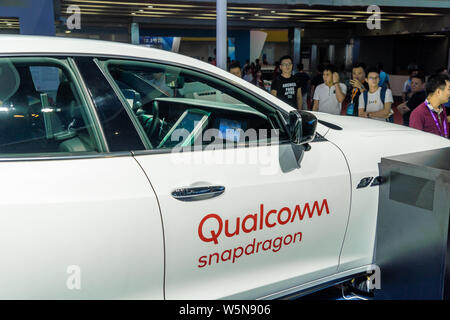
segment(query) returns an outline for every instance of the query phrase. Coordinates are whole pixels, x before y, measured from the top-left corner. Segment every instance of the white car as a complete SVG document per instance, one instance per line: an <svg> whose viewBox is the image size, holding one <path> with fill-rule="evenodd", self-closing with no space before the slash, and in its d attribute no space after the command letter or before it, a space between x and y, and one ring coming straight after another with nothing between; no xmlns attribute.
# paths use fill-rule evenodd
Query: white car
<svg viewBox="0 0 450 320"><path fill-rule="evenodd" d="M296 111L268 93L222 70L197 60L169 52L118 43L50 37L0 36L0 276L0 299L267 299L283 297L365 272L372 263L378 203L378 185L356 188L363 178L379 176L378 165L382 157L447 147L449 140L402 126L366 119Z"/></svg>

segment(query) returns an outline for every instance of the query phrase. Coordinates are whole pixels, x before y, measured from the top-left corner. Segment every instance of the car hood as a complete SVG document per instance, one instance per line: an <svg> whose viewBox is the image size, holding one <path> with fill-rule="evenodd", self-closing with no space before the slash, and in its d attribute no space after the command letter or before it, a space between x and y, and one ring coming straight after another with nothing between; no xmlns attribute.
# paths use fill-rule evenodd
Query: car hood
<svg viewBox="0 0 450 320"><path fill-rule="evenodd" d="M320 124L331 130L323 130L328 134L335 130L347 132L357 132L361 133L363 132L367 134L373 133L380 134L380 132L393 131L414 131L416 130L402 125L394 124L387 122L364 118L350 116L334 115L318 112L312 112L318 119Z"/></svg>
<svg viewBox="0 0 450 320"><path fill-rule="evenodd" d="M404 126L376 120L347 116L338 116L313 112L322 123L319 122L321 128L316 130L321 134L329 141L334 144L342 151L346 158L350 169L354 173L371 171L374 175L378 170L378 165L382 157L387 157L430 150L450 147L450 140L437 135ZM325 135L320 132L326 131ZM323 129L328 127L328 131Z"/></svg>

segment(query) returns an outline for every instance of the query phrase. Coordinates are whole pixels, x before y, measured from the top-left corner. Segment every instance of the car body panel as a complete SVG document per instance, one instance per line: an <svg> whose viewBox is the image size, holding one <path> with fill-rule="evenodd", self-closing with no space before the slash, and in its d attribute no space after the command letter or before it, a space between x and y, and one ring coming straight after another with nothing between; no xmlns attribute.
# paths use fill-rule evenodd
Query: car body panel
<svg viewBox="0 0 450 320"><path fill-rule="evenodd" d="M352 205L349 223L340 262L339 271L347 270L362 265L372 263L375 239L379 190L379 186L356 189L361 179L368 177L377 177L379 173L379 165L382 157L386 157L435 149L450 147L450 140L403 126L367 119L347 119L337 116L335 121L327 116L327 120L343 126L344 130L331 130L327 133L326 138L337 145L345 155L352 175Z"/></svg>
<svg viewBox="0 0 450 320"><path fill-rule="evenodd" d="M295 163L290 145L243 148L197 152L153 155L136 155L137 160L146 172L155 189L161 208L163 219L166 248L166 295L168 299L180 299L188 297L195 299L225 298L229 296L240 299L255 299L279 290L279 282L289 279L292 286L331 275L336 272L350 206L350 177L346 162L341 152L331 143L325 141L312 143L312 148L304 158L300 167L293 167L288 170L282 168L289 159ZM207 239L211 230L217 230L217 220L209 219L200 227L202 220L209 214L218 214L224 222L228 218L230 234L236 230L236 219L240 218L241 224L247 215L260 215L274 209L279 211L284 207L291 208L292 220L282 226L274 213L267 221L278 223L273 229L259 223L256 231L247 233L242 228L237 236L226 237L224 228L217 243L202 241L199 232L200 228ZM213 257L210 264L210 254L223 252L250 244L273 239L280 236L293 235L298 232L302 232L302 240L283 247L277 251L269 250L255 254L244 255L234 262ZM177 188L198 185L216 185L225 186L225 193L215 198L199 201L185 202L174 199L170 193ZM320 212L312 210L313 216L301 220L292 213L297 204L304 210L306 202L312 209L315 201L321 206L325 198L328 207ZM261 162L251 163L251 152L258 152L257 156L269 155L270 159L262 170ZM247 159L241 163L227 163L227 159ZM281 219L286 222L291 216L286 210ZM218 169L216 163L221 159L225 162ZM247 219L246 228L251 228L252 222ZM207 264L201 263L202 255ZM170 174L165 170L170 166Z"/></svg>
<svg viewBox="0 0 450 320"><path fill-rule="evenodd" d="M0 161L0 174L4 183L0 184L0 193L2 197L0 204L0 254L2 258L0 277L0 299L163 299L164 249L160 214L156 198L142 170L131 156L122 157L56 160L48 161L44 159L32 161Z"/></svg>

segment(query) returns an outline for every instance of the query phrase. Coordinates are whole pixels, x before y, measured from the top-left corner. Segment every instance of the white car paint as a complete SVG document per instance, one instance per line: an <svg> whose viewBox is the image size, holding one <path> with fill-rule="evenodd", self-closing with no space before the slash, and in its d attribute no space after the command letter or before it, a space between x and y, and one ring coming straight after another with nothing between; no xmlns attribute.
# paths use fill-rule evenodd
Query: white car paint
<svg viewBox="0 0 450 320"><path fill-rule="evenodd" d="M163 299L164 249L160 215L156 198L147 180L136 161L130 156L108 158L41 161L0 161L0 175L3 181L0 185L0 254L2 261L0 268L0 299ZM126 173L125 177L116 172Z"/></svg>
<svg viewBox="0 0 450 320"><path fill-rule="evenodd" d="M344 130L334 130L320 123L316 130L329 141L311 143L311 150L304 153L300 168L282 171L282 163L294 161L291 150L286 147L270 146L258 147L263 154L281 154L282 161L276 161L276 174L264 175L259 166L247 162L243 165L206 165L202 162L185 164L174 163L173 154L137 153L134 158L129 156L58 160L21 161L0 160L0 172L3 182L0 186L0 253L3 261L0 267L0 299L88 299L92 298L143 299L202 299L231 298L240 299L275 298L359 272L372 263L378 201L378 186L357 190L356 186L363 177L378 176L378 164L382 157L446 147L450 146L449 140L404 127L368 119L313 113L320 119L339 126ZM0 56L17 55L71 55L110 56L175 63L211 73L234 84L245 87L289 113L292 108L268 93L222 70L201 61L169 52L118 43L49 37L1 36ZM261 203L272 208L293 207L327 199L330 213L304 220L222 239L217 245L199 240L198 229L201 219L211 212L230 220L258 212ZM255 237L258 241L302 231L300 246L289 245L277 252L267 251L258 255L244 256L234 263L223 261L213 267L198 268L200 256L248 244ZM224 185L227 191L222 196L199 202L180 202L169 195L175 188L201 184ZM67 266L78 265L82 273L81 291L67 289ZM249 149L232 149L189 153L186 157L192 156L225 158L233 152L243 154Z"/></svg>
<svg viewBox="0 0 450 320"><path fill-rule="evenodd" d="M324 142L314 146L302 162L302 169L282 173L278 158L279 146L258 147L262 153L275 155L276 174L264 174L261 170L261 164L225 164L220 166L206 161L194 161L195 153L186 153L182 160L174 161L175 154L139 155L135 158L142 166L153 185L161 206L166 240L166 294L168 299L180 299L188 297L195 299L224 298L232 295L238 299L254 299L278 290L278 283L288 279L295 285L334 274L337 270L339 256L350 206L350 183L348 167L341 152L332 143ZM291 208L291 213L298 204L302 207L308 202L312 207L315 200L321 204L325 198L328 204L329 215L324 208L320 218L315 211L313 218L300 221L298 217L284 225L278 224L272 228L261 227L258 221L258 231L246 233L241 229L239 235L227 238L223 230L217 244L202 241L198 234L200 223L205 216L212 213L230 221L230 233L236 229L236 217L242 222L245 216L256 213L260 216L260 204L264 205L263 213L273 209ZM302 240L283 247L277 252L260 250L258 254L244 255L233 262L212 260L212 264L200 267L199 258L206 255L209 264L209 255L215 253L246 246L255 239L255 243L302 231ZM226 187L226 192L221 196L204 201L186 202L176 200L170 195L174 189L193 185L220 185ZM240 148L223 150L205 151L203 157L212 159L247 156L252 148ZM211 225L204 225L201 232L207 236L213 230L217 230L217 221L210 219ZM284 158L294 158L289 145L282 150ZM270 224L278 222L276 213L269 217ZM170 175L164 170L169 164L171 169ZM247 228L252 227L252 221L246 221ZM287 219L289 213L285 212L281 219ZM336 192L336 186L340 186L340 193Z"/></svg>

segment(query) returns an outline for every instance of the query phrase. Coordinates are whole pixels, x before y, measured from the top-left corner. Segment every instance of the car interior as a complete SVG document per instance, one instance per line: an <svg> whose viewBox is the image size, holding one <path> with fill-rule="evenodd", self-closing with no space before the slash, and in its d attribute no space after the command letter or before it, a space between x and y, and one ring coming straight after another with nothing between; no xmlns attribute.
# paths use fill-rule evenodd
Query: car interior
<svg viewBox="0 0 450 320"><path fill-rule="evenodd" d="M64 67L58 64L44 63L32 58L0 59L0 99L1 103L0 110L0 153L56 153L89 152L98 151L93 141L91 129L86 124L87 120L83 105L75 87L68 76Z"/></svg>
<svg viewBox="0 0 450 320"><path fill-rule="evenodd" d="M115 61L106 61L103 65L115 81L123 96L130 106L143 128L153 149L159 149L172 148L176 146L187 147L199 143L205 146L212 144L222 144L233 142L238 144L251 142L252 137L244 134L247 129L254 129L256 139L260 129L274 129L273 118L268 116L229 94L222 88L213 83L209 83L190 74L181 72L175 69L164 69L160 67L144 67L140 64L136 66ZM210 140L198 142L204 134L211 129L215 132Z"/></svg>

